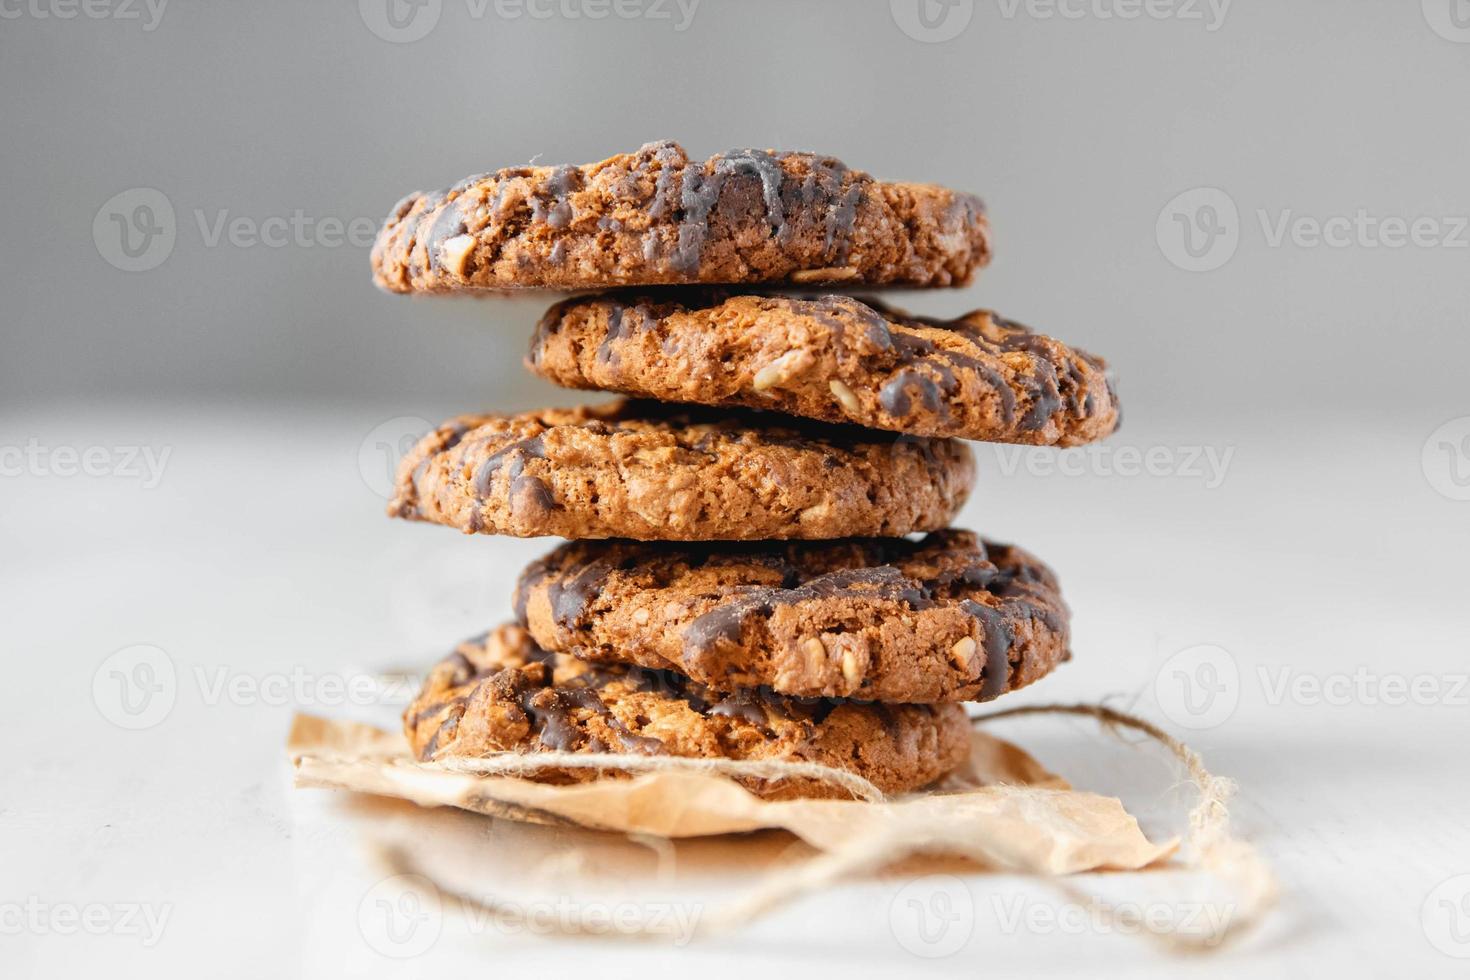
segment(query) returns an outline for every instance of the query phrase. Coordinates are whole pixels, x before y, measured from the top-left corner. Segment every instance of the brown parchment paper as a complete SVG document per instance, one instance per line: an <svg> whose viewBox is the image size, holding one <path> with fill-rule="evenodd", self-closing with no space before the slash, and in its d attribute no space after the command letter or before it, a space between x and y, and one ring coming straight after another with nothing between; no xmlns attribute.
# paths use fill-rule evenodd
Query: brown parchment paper
<svg viewBox="0 0 1470 980"><path fill-rule="evenodd" d="M1179 952L1213 951L1250 931L1276 903L1278 890L1272 870L1252 845L1231 834L1228 805L1235 784L1210 772L1197 752L1153 723L1105 705L1049 705L1008 708L972 720L978 725L1026 715L1067 715L1092 719L1113 735L1128 731L1169 751L1198 795L1185 820L1185 837L1151 842L1118 799L1074 789L1015 745L976 731L968 767L927 792L886 800L869 784L844 787L870 799L765 801L745 791L730 775L770 777L770 763L724 763L718 773L696 760L601 757L655 769L627 777L566 786L544 785L501 772L495 775L415 762L401 733L304 715L296 717L287 743L298 786L340 789L432 807L451 807L521 822L616 832L646 848L659 841L667 851L678 838L737 842L761 839L731 835L774 829L788 831L816 851L816 857L781 866L698 921L697 935L735 930L801 895L831 886L846 877L879 871L918 855L970 860L990 869L1038 875L1075 900L1093 902L1110 924ZM1208 875L1231 893L1204 930L1160 927L1139 916L1136 904L1098 901L1067 877L1082 872L1126 872L1159 868ZM484 914L515 924L517 905L463 885L428 870L443 849L433 837L374 850L393 872L459 904L466 914ZM523 755L468 762L472 768L516 768L529 764ZM558 934L605 933L596 922L573 919L558 924ZM624 934L636 938L667 938L667 928L650 920ZM588 764L587 757L537 753L536 759L558 758ZM856 778L829 771L823 778ZM1141 876L1158 884L1159 874Z"/></svg>
<svg viewBox="0 0 1470 980"><path fill-rule="evenodd" d="M843 858L842 868L875 867L915 854L956 854L997 869L1060 876L1084 871L1141 869L1164 861L1177 851L1179 840L1150 841L1118 799L1075 790L1015 745L976 731L970 766L931 791L879 802L843 800L766 801L751 794L727 776L702 772L658 771L565 786L549 785L511 776L459 772L415 762L402 735L359 724L303 715L296 717L287 743L297 786L339 789L407 800L425 807L449 806L504 818L669 838L699 837L777 828L791 832L816 849Z"/></svg>

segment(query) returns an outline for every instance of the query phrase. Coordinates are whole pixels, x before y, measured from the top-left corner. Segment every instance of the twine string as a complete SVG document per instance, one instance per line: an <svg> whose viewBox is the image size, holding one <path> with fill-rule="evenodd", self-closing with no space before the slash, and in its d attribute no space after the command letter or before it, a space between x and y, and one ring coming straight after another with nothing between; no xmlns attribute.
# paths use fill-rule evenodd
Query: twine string
<svg viewBox="0 0 1470 980"><path fill-rule="evenodd" d="M806 779L832 784L849 793L853 798L873 803L885 802L886 798L882 791L870 781L852 772L818 763L777 760L749 760L713 759L609 753L593 755L564 752L540 752L533 754L506 753L485 758L456 758L421 764L427 767L480 775L513 775L546 771L550 769L583 769L633 771L685 771L775 782L791 779Z"/></svg>
<svg viewBox="0 0 1470 980"><path fill-rule="evenodd" d="M1239 896L1229 915L1213 921L1209 932L1156 931L1135 913L1101 901L1066 882L1057 885L1076 900L1091 903L1105 919L1105 925L1147 935L1182 953L1215 950L1259 923L1278 896L1274 875L1253 846L1231 835L1228 802L1235 789L1233 781L1210 773L1198 752L1150 722L1108 706L1083 704L1046 704L1005 709L971 719L977 726L1003 719L1031 715L1069 715L1093 718L1114 736L1130 729L1165 747L1182 766L1199 797L1187 817L1184 869L1205 871L1231 886ZM831 783L868 802L882 802L885 796L867 780L847 771L814 763L691 759L629 755L584 756L566 752L435 763L436 768L481 774L515 774L558 768L647 771L686 770L765 780L804 778ZM713 935L733 931L800 897L857 874L875 872L911 854L918 847L880 834L853 847L821 854L768 876L757 886L697 921L693 936ZM520 906L489 896L474 895L446 886L424 871L404 848L382 847L378 857L396 873L418 875L432 883L442 896L512 928L528 924ZM611 935L631 939L665 939L671 934L667 926L644 921L611 933L602 919L592 921L573 915L558 923L555 931L564 935Z"/></svg>
<svg viewBox="0 0 1470 980"><path fill-rule="evenodd" d="M1003 709L971 720L978 726L1001 719L1040 714L1084 716L1098 721L1107 732L1121 738L1121 729L1133 730L1164 746L1184 768L1199 797L1188 815L1184 846L1188 852L1184 867L1205 871L1229 885L1238 896L1227 917L1215 920L1213 928L1205 932L1156 931L1134 914L1102 901L1096 905L1110 924L1122 924L1162 941L1179 952L1209 951L1246 934L1260 922L1279 896L1278 884L1271 869L1253 845L1232 836L1228 803L1237 788L1232 780L1211 774L1199 753L1151 722L1104 705L1080 704L1046 704ZM1081 890L1063 883L1063 888L1075 897L1090 898Z"/></svg>

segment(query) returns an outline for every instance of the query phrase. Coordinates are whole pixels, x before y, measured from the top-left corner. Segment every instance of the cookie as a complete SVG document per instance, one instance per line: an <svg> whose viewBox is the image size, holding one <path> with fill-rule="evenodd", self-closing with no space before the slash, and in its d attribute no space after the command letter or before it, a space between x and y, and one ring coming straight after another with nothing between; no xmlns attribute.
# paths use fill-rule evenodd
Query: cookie
<svg viewBox="0 0 1470 980"><path fill-rule="evenodd" d="M675 673L622 665L598 666L541 650L519 626L505 626L464 644L431 672L421 693L404 714L405 730L416 757L423 761L474 758L505 752L627 753L692 758L819 763L857 773L889 793L918 789L938 779L963 763L969 750L969 723L960 705L876 705L823 699L799 700L757 690L720 695ZM805 778L770 780L739 778L755 794L769 798L846 796L832 784ZM565 783L596 778L598 770L562 769L541 771L533 779Z"/></svg>
<svg viewBox="0 0 1470 980"><path fill-rule="evenodd" d="M390 515L448 525L470 533L654 540L828 539L852 535L896 536L947 526L970 493L975 467L968 446L956 441L892 436L852 426L834 426L745 410L717 410L640 401L620 401L606 406L543 410L514 416L472 415L451 420L423 439L401 462Z"/></svg>
<svg viewBox="0 0 1470 980"><path fill-rule="evenodd" d="M394 208L378 235L371 254L375 281L386 290L403 293L525 288L601 289L622 285L713 283L841 283L848 285L960 286L990 259L988 222L978 198L933 185L881 182L826 155L746 149L692 162L678 143L664 141L584 166L521 166L469 177L444 191L409 195Z"/></svg>
<svg viewBox="0 0 1470 980"><path fill-rule="evenodd" d="M524 570L516 590L516 616L541 646L596 662L631 662L650 668L676 670L718 691L763 686L788 695L921 703L990 699L1039 679L1068 657L1069 615L1051 570L1021 549L982 541L969 531L945 530L919 540L865 539L819 543L710 544L687 546L625 542L574 542L560 547Z"/></svg>
<svg viewBox="0 0 1470 980"><path fill-rule="evenodd" d="M982 310L951 320L912 316L870 300L838 295L817 296L754 295L695 288L657 294L615 293L572 299L555 306L541 319L526 363L532 372L570 388L611 390L646 397L709 405L763 407L830 422L847 422L904 433L1023 444L1073 446L1100 439L1118 428L1119 408L1104 361Z"/></svg>

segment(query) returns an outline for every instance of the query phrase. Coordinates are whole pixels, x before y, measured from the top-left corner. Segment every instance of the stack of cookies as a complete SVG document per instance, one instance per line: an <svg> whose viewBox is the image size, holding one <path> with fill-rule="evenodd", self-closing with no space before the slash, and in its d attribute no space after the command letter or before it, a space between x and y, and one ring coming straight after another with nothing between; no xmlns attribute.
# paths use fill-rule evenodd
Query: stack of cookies
<svg viewBox="0 0 1470 980"><path fill-rule="evenodd" d="M857 773L888 793L922 788L962 764L970 746L965 702L986 701L1035 681L1068 657L1069 617L1051 570L1025 551L949 527L975 482L968 440L1072 446L1108 435L1118 424L1118 407L1102 361L982 310L949 322L909 315L852 292L964 285L989 258L988 223L977 198L931 185L880 182L827 156L745 150L692 162L677 143L661 142L587 166L519 167L469 178L440 193L410 195L390 215L372 252L376 282L403 294L551 288L579 294L549 309L535 331L527 367L562 386L630 395L609 405L454 418L423 439L402 462L390 514L476 533L571 538L522 572L514 597L515 621L466 642L433 670L404 720L409 741L422 761L553 751L819 763ZM762 797L843 795L818 779L741 778ZM542 770L549 780L593 778L594 769Z"/></svg>

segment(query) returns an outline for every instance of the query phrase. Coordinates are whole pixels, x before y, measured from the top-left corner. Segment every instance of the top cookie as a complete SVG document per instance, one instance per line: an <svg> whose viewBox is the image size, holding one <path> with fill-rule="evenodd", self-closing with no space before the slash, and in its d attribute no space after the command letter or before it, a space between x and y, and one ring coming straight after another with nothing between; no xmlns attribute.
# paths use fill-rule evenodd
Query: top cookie
<svg viewBox="0 0 1470 980"><path fill-rule="evenodd" d="M932 287L965 285L989 259L988 226L980 199L935 185L881 182L826 155L746 149L692 162L678 143L664 141L584 166L516 167L470 177L441 192L411 194L397 205L380 231L371 254L376 283L393 292L438 292L535 287L580 290L629 285L716 283L830 283Z"/></svg>
<svg viewBox="0 0 1470 980"><path fill-rule="evenodd" d="M1073 446L1103 438L1115 430L1121 415L1104 361L983 310L952 320L913 316L871 300L833 294L809 298L781 295L750 295L697 287L654 295L621 292L573 299L556 305L540 320L526 364L534 373L567 387L610 390L665 400L719 406L754 406L825 421L844 422L920 436L940 436L1022 444Z"/></svg>

